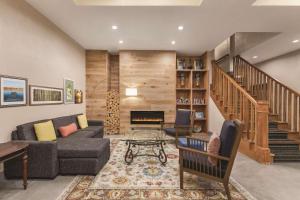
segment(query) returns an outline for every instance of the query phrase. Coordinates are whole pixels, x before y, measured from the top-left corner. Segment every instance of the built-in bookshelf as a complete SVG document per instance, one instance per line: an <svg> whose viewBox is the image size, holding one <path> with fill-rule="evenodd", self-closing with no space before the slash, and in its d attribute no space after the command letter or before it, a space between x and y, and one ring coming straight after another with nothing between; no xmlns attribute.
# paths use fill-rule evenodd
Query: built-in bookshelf
<svg viewBox="0 0 300 200"><path fill-rule="evenodd" d="M208 58L206 52L203 56L177 56L176 84L176 109L189 109L195 111L194 132L197 132L197 130L201 130L201 132L207 132L208 106L209 85L208 80L209 75L208 70Z"/></svg>

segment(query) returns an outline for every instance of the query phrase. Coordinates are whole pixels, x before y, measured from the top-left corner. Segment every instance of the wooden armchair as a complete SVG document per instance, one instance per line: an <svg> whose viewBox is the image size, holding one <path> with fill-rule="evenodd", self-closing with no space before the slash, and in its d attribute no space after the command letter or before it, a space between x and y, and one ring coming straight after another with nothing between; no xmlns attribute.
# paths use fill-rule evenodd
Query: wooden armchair
<svg viewBox="0 0 300 200"><path fill-rule="evenodd" d="M228 199L231 200L230 192L228 184L231 172L241 138L241 132L244 126L238 120L230 121L229 120L224 122L220 136L220 140L221 144L219 154L217 155L211 154L207 152L208 141L203 141L199 139L195 138L187 138L188 147L178 146L179 150L180 168L180 188L183 189L183 171L195 174L201 176L201 177L211 179L223 183ZM218 160L216 165L212 165L208 160L209 157Z"/></svg>
<svg viewBox="0 0 300 200"><path fill-rule="evenodd" d="M176 112L176 118L174 123L167 123L165 122L161 123L161 130L162 130L168 135L175 137L176 141L176 145L177 147L178 139L179 137L188 136L189 136L192 134L194 119L194 112L188 109L178 109Z"/></svg>

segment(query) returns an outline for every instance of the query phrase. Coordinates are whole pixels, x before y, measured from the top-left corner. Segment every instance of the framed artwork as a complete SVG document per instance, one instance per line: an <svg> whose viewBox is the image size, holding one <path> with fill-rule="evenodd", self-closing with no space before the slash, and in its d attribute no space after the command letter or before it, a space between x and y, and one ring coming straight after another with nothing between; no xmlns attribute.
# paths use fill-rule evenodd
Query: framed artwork
<svg viewBox="0 0 300 200"><path fill-rule="evenodd" d="M76 89L75 92L75 104L79 104L83 103L83 94L82 90L80 90Z"/></svg>
<svg viewBox="0 0 300 200"><path fill-rule="evenodd" d="M28 83L27 79L18 77L8 76L0 76L0 107L7 107L22 106L26 106L27 104L27 93Z"/></svg>
<svg viewBox="0 0 300 200"><path fill-rule="evenodd" d="M198 119L204 119L204 112L195 112L195 118Z"/></svg>
<svg viewBox="0 0 300 200"><path fill-rule="evenodd" d="M75 103L75 96L74 91L75 93L74 86L74 81L69 79L64 79L64 96L65 104L68 104Z"/></svg>
<svg viewBox="0 0 300 200"><path fill-rule="evenodd" d="M57 88L38 86L30 85L30 105L48 105L59 104L63 104L63 89L61 88Z"/></svg>

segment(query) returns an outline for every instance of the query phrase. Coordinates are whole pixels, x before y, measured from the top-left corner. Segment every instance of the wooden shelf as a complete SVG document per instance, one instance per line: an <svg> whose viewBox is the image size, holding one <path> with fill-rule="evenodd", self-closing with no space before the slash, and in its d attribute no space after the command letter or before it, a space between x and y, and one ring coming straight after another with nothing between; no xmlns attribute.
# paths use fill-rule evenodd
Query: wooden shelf
<svg viewBox="0 0 300 200"><path fill-rule="evenodd" d="M176 88L176 90L190 90L192 88Z"/></svg>
<svg viewBox="0 0 300 200"><path fill-rule="evenodd" d="M180 72L191 72L193 70L191 69L178 69L175 71Z"/></svg>
<svg viewBox="0 0 300 200"><path fill-rule="evenodd" d="M193 91L206 91L208 89L204 88L192 88Z"/></svg>
<svg viewBox="0 0 300 200"><path fill-rule="evenodd" d="M200 126L203 131L206 132L208 131L208 122L207 120L208 116L208 112L209 84L209 75L207 66L208 66L210 61L207 53L200 56L177 56L177 63L184 64L182 65L188 67L193 65L193 69L181 69L183 70L176 69L176 99L182 98L187 99L192 103L186 104L176 103L176 108L178 109L182 108L186 109L190 109L196 112L203 112L204 118L199 119L195 119L195 127ZM201 65L204 69L195 69L196 64L200 59ZM200 103L196 104L193 104L194 101ZM184 88L181 88L184 82ZM201 105L200 102L205 102Z"/></svg>
<svg viewBox="0 0 300 200"><path fill-rule="evenodd" d="M196 72L207 72L208 70L207 69L203 69L197 70L194 69L191 71Z"/></svg>
<svg viewBox="0 0 300 200"><path fill-rule="evenodd" d="M184 104L176 103L176 105L183 106L190 106L192 104Z"/></svg>
<svg viewBox="0 0 300 200"><path fill-rule="evenodd" d="M206 121L206 118L200 118L202 119L198 118L199 119L196 118L193 120L198 121Z"/></svg>

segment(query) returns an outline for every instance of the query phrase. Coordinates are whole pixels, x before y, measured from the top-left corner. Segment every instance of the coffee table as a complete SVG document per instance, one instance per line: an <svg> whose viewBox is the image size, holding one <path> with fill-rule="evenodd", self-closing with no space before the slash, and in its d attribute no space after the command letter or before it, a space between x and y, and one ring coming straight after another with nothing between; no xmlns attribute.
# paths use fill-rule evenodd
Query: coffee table
<svg viewBox="0 0 300 200"><path fill-rule="evenodd" d="M126 153L124 157L125 161L127 164L131 164L133 161L135 157L141 156L145 156L154 157L158 158L160 162L164 165L167 161L167 156L164 150L164 147L169 139L167 138L164 132L160 130L146 129L130 129L123 140L121 141L125 141L127 146L128 146L127 149ZM153 153L140 153L140 147L144 147L151 148L151 152Z"/></svg>
<svg viewBox="0 0 300 200"><path fill-rule="evenodd" d="M29 144L28 144L21 142L8 142L6 143L1 143L0 146L0 162L4 162L12 159L18 157L22 157L23 167L23 183L24 189L27 189L27 173L28 175L27 168L27 163L28 158L27 151Z"/></svg>

